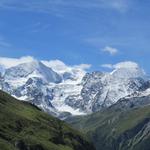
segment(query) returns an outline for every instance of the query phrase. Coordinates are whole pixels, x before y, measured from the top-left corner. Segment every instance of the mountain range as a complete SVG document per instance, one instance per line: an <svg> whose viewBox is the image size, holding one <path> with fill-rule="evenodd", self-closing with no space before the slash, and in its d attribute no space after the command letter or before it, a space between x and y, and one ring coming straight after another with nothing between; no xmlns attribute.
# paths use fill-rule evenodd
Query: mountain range
<svg viewBox="0 0 150 150"><path fill-rule="evenodd" d="M4 62L0 61L0 89L23 101L27 101L37 106L46 112L62 119L71 116L91 114L91 113L96 112L109 107L117 102L121 99L126 97L130 95L131 96L138 92L143 94L150 91L150 82L149 78L143 70L136 63L132 62L125 62L119 63L115 66L113 70L109 72L104 72L98 71L89 73L77 66L72 67L66 66L64 64L60 66L56 64L52 64L48 62L32 59L29 61L20 62L9 66Z"/></svg>

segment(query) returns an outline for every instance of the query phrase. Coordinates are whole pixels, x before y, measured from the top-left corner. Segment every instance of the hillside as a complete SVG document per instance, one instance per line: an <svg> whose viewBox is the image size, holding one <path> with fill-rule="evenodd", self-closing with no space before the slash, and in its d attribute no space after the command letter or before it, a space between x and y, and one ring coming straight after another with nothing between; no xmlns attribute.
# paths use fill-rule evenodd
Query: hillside
<svg viewBox="0 0 150 150"><path fill-rule="evenodd" d="M3 150L94 150L93 146L77 131L68 126L67 124L57 119L50 116L31 104L24 102L19 101L15 99L7 94L1 91L0 92L0 149Z"/></svg>
<svg viewBox="0 0 150 150"><path fill-rule="evenodd" d="M115 106L119 104L117 104L105 110L100 112L95 113L86 117L80 117L72 118L68 119L68 122L85 133L90 137L97 149L98 150L149 150L150 146L150 105L139 107L137 107L125 110L121 109Z"/></svg>

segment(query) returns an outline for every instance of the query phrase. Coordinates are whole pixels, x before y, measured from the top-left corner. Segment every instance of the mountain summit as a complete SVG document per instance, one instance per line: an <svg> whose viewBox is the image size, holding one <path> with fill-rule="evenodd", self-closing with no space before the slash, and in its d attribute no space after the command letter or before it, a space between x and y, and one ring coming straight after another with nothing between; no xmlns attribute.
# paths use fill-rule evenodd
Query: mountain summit
<svg viewBox="0 0 150 150"><path fill-rule="evenodd" d="M17 80L23 79L21 80L25 79L26 80L28 78L37 77L41 78L45 81L55 83L60 83L61 81L62 80L60 75L55 72L50 68L46 66L42 63L39 61L35 60L27 63L20 64L16 66L9 68L6 70L4 78L7 80L14 80L19 79Z"/></svg>
<svg viewBox="0 0 150 150"><path fill-rule="evenodd" d="M123 62L119 63L114 66L114 69L111 73L112 76L118 78L133 78L144 77L146 75L143 69L141 69L139 65L133 62L127 61L128 62Z"/></svg>

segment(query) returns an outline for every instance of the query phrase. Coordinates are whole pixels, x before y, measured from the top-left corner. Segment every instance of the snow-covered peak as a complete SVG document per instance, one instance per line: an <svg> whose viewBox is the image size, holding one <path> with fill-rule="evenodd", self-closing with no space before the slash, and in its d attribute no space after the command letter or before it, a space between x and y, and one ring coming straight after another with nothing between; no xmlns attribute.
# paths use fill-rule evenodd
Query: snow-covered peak
<svg viewBox="0 0 150 150"><path fill-rule="evenodd" d="M67 65L63 62L59 60L52 60L50 61L42 61L42 63L48 67L52 68L53 70L62 76L64 80L72 80L73 82L75 81L77 83L81 82L82 79L86 73L86 70L90 68L91 66L90 64L86 64L74 65L73 66Z"/></svg>
<svg viewBox="0 0 150 150"><path fill-rule="evenodd" d="M39 61L35 60L31 61L26 63L20 64L16 66L6 69L5 78L8 80L14 80L18 79L23 78L27 79L33 77L37 77L41 78L46 81L48 82L52 82L56 83L61 82L61 76L59 75L50 68L49 68Z"/></svg>
<svg viewBox="0 0 150 150"><path fill-rule="evenodd" d="M49 61L45 60L41 60L41 63L46 66L46 67L51 69L58 74L63 78L64 77L63 81L64 80L72 80L75 84L75 82L77 83L81 82L81 81L83 77L86 73L86 70L90 68L91 65L87 64L71 65L67 65L63 62L59 60L51 60ZM30 71L31 70L33 70L39 66L38 61L34 58L30 56L26 56L24 57L18 58L14 58L0 57L0 65L7 69L18 66L19 65L21 65L28 64L24 66Z"/></svg>
<svg viewBox="0 0 150 150"><path fill-rule="evenodd" d="M110 73L113 77L114 79L114 77L117 78L133 78L144 77L145 75L145 73L141 67L140 69L140 67L137 63L128 61L126 62L122 62L115 65L114 66L115 69Z"/></svg>

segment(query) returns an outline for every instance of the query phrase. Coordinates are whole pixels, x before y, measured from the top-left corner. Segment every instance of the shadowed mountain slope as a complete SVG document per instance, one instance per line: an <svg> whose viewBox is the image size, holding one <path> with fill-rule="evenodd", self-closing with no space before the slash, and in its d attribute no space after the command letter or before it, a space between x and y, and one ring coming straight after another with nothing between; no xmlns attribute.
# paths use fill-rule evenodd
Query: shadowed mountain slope
<svg viewBox="0 0 150 150"><path fill-rule="evenodd" d="M75 127L83 132L87 134L88 137L90 137L94 144L97 149L98 150L149 150L150 148L150 106L149 104L143 105L134 105L130 102L132 101L133 103L133 98L129 99L120 100L119 102L107 109L93 114L86 117L85 116L81 117L69 118L67 121ZM138 104L144 101L145 101L149 102L150 98L150 96L144 96L142 97L134 98L135 104Z"/></svg>

